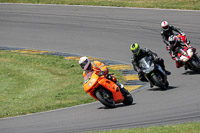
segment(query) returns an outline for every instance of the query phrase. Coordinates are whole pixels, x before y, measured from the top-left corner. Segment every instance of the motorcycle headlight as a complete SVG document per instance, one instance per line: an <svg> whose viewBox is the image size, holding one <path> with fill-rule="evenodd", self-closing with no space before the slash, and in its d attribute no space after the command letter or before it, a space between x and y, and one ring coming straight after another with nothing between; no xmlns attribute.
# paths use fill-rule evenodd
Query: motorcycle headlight
<svg viewBox="0 0 200 133"><path fill-rule="evenodd" d="M180 59L181 61L186 62L190 59L184 56L181 56Z"/></svg>
<svg viewBox="0 0 200 133"><path fill-rule="evenodd" d="M193 56L193 52L192 49L188 49L188 54L191 58Z"/></svg>
<svg viewBox="0 0 200 133"><path fill-rule="evenodd" d="M90 87L92 85L91 81L88 85Z"/></svg>

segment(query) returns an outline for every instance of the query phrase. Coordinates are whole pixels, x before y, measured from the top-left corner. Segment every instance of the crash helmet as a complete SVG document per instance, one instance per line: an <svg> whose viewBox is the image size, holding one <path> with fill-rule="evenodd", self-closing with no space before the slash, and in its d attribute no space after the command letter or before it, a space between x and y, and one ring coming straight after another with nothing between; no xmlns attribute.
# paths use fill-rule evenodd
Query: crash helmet
<svg viewBox="0 0 200 133"><path fill-rule="evenodd" d="M176 45L177 41L177 37L173 35L171 35L170 37L169 35L168 41L170 44L171 45Z"/></svg>
<svg viewBox="0 0 200 133"><path fill-rule="evenodd" d="M79 64L83 70L89 70L91 67L91 63L88 57L84 56L79 59Z"/></svg>
<svg viewBox="0 0 200 133"><path fill-rule="evenodd" d="M169 23L167 21L163 21L161 24L161 26L164 31L168 31L169 29Z"/></svg>
<svg viewBox="0 0 200 133"><path fill-rule="evenodd" d="M138 55L140 52L140 47L138 43L135 43L131 45L130 48L133 54Z"/></svg>

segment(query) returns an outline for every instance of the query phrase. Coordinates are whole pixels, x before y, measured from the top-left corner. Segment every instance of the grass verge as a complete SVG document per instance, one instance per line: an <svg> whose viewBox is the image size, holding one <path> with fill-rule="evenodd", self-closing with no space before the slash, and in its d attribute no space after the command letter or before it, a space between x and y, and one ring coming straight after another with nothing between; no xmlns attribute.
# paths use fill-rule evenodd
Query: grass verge
<svg viewBox="0 0 200 133"><path fill-rule="evenodd" d="M43 55L29 54L15 53L8 51L0 51L0 114L0 118L5 117L12 116L21 115L55 109L77 105L91 102L95 101L92 97L85 93L83 89L83 81L82 70L79 65L77 61L73 60L67 60L60 56ZM110 71L115 73L117 77L123 78L118 71L114 71Z"/></svg>
<svg viewBox="0 0 200 133"><path fill-rule="evenodd" d="M107 6L124 7L131 7L150 8L157 8L176 9L185 9L196 10L200 10L200 0L0 0L1 3L26 3L45 4L57 4L76 5L88 5L103 6Z"/></svg>
<svg viewBox="0 0 200 133"><path fill-rule="evenodd" d="M113 130L106 131L92 132L88 132L91 133L199 133L200 131L200 123L198 122L194 123L190 122L192 123L187 123L175 125L171 125L156 127L140 128L129 129Z"/></svg>

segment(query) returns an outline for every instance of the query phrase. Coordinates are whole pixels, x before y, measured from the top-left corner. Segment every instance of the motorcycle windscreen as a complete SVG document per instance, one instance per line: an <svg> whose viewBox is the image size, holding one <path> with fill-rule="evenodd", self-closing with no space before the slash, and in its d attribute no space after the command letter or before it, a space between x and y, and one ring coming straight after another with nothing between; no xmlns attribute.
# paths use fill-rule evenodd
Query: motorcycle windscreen
<svg viewBox="0 0 200 133"><path fill-rule="evenodd" d="M145 57L140 60L139 61L139 67L141 68L142 72L143 72L147 74L154 70L154 64L151 57L145 56L147 57Z"/></svg>
<svg viewBox="0 0 200 133"><path fill-rule="evenodd" d="M84 78L84 90L87 92L91 90L94 85L96 85L98 78L99 78L98 75L96 75L94 71L90 71L92 72L87 73L85 77Z"/></svg>

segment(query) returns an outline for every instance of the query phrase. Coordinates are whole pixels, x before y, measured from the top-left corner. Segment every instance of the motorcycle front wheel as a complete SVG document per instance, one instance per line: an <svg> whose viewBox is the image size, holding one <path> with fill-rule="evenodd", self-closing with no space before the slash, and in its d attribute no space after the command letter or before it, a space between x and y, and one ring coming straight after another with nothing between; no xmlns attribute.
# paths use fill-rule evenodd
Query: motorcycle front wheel
<svg viewBox="0 0 200 133"><path fill-rule="evenodd" d="M167 88L169 84L165 84L162 77L159 75L153 75L152 78L156 85L157 86L163 89L167 89Z"/></svg>
<svg viewBox="0 0 200 133"><path fill-rule="evenodd" d="M122 102L126 105L131 105L133 102L133 98L131 94L129 93L131 92L126 92L128 93L124 96L124 101Z"/></svg>
<svg viewBox="0 0 200 133"><path fill-rule="evenodd" d="M193 59L192 61L191 59L191 64L192 64L195 70L200 71L200 64L199 60Z"/></svg>
<svg viewBox="0 0 200 133"><path fill-rule="evenodd" d="M109 108L114 108L115 106L115 102L114 102L112 97L110 93L107 91L103 89L98 90L96 92L96 96L99 101L104 105Z"/></svg>

